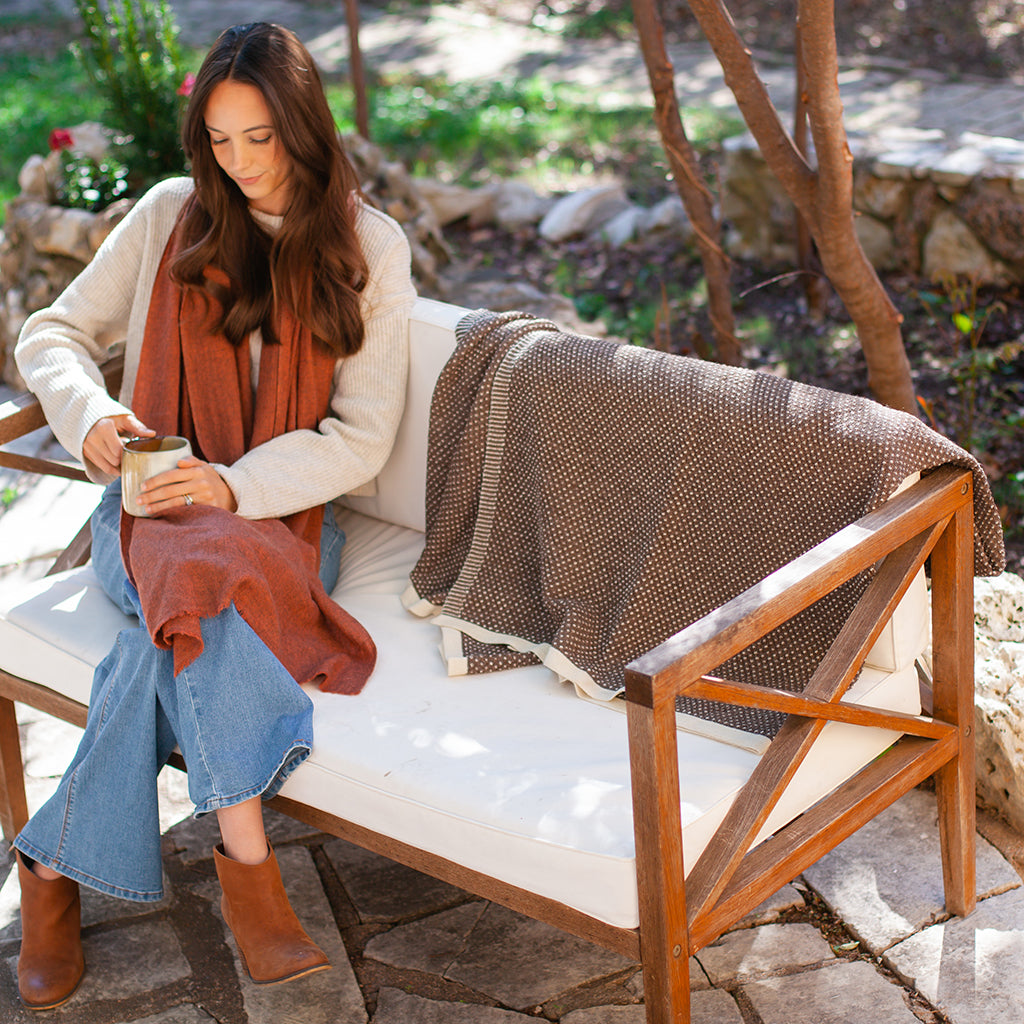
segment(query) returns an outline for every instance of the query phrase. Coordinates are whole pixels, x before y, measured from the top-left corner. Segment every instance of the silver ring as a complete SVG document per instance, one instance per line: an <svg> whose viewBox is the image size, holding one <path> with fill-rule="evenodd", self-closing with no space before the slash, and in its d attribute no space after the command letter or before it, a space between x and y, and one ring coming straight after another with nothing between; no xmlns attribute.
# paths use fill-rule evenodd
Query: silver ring
<svg viewBox="0 0 1024 1024"><path fill-rule="evenodd" d="M184 496L186 506L193 506L194 500L190 494L186 493Z"/></svg>

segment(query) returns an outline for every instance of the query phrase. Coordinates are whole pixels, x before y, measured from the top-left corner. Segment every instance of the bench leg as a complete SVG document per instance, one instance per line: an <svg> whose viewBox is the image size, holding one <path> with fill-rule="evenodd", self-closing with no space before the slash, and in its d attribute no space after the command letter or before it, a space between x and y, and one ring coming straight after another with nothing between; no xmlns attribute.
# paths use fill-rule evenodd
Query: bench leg
<svg viewBox="0 0 1024 1024"><path fill-rule="evenodd" d="M658 708L633 701L627 707L637 859L640 923L640 943L643 968L646 1024L690 1024L689 950L681 832L676 723L673 703L663 701Z"/></svg>
<svg viewBox="0 0 1024 1024"><path fill-rule="evenodd" d="M958 726L960 737L958 756L943 767L935 776L946 907L949 912L963 917L973 911L976 901L975 856L976 797L975 793L973 603L973 537L972 510L969 502L954 515L931 555L934 709L935 716Z"/></svg>
<svg viewBox="0 0 1024 1024"><path fill-rule="evenodd" d="M0 697L0 826L7 841L11 842L28 820L28 813L24 779L24 771L14 701Z"/></svg>

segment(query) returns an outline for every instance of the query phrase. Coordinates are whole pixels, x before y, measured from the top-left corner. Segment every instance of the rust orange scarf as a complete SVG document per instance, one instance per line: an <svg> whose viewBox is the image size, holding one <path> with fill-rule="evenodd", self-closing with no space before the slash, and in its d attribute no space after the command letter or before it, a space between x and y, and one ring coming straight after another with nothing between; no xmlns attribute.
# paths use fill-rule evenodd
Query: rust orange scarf
<svg viewBox="0 0 1024 1024"><path fill-rule="evenodd" d="M318 574L323 505L279 519L247 520L221 509L195 505L150 520L122 514L122 553L128 575L138 590L147 626L155 644L174 651L175 675L203 651L200 622L232 604L299 683L318 680L322 690L352 694L360 691L375 665L376 649L367 632L325 593ZM278 344L263 344L254 399L248 345L235 346L211 328L219 314L218 303L172 281L168 270L181 242L182 213L164 252L152 293L132 402L135 415L159 433L187 436L197 457L229 466L250 449L290 430L314 429L329 412L335 357L286 311L277 318ZM226 274L210 269L207 275L227 285Z"/></svg>

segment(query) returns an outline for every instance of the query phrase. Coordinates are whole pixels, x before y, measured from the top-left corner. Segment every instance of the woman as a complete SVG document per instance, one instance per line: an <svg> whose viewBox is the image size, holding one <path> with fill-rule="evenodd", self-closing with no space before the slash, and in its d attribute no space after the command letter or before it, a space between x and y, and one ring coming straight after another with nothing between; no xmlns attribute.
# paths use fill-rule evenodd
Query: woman
<svg viewBox="0 0 1024 1024"><path fill-rule="evenodd" d="M408 244L399 226L358 199L358 181L341 148L311 56L288 30L264 23L229 28L215 43L196 77L182 131L193 177L164 181L141 199L63 296L27 321L15 353L18 365L59 439L107 489L93 518L93 562L108 594L141 625L125 631L95 674L87 730L60 787L15 839L22 896L23 938L18 970L20 998L33 1010L66 1003L83 977L78 882L129 900L152 901L163 897L155 777L176 744L183 751L196 815L215 811L223 840L214 852L225 915L252 979L268 985L330 966L291 911L263 827L261 800L273 795L311 748L311 702L297 683L319 679L323 688L355 693L372 668L373 644L325 595L335 583L342 537L326 504L342 493L368 493L390 449L404 402L408 318L413 300ZM157 433L189 436L194 454L146 482L139 503L143 518L121 517L119 471L124 437ZM125 373L119 401L107 395L96 367L117 343L125 344ZM273 630L266 605L246 603L259 590L286 603L303 643Z"/></svg>

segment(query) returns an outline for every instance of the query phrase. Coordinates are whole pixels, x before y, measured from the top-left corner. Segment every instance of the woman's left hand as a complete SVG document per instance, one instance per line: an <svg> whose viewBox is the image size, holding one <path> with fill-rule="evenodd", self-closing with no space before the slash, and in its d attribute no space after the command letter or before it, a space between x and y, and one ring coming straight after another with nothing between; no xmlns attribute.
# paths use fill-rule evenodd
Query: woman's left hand
<svg viewBox="0 0 1024 1024"><path fill-rule="evenodd" d="M209 464L192 455L179 461L176 468L156 475L145 481L140 492L140 502L148 516L158 516L171 510L194 504L210 505L232 512L237 511L237 502L231 489L217 471Z"/></svg>

